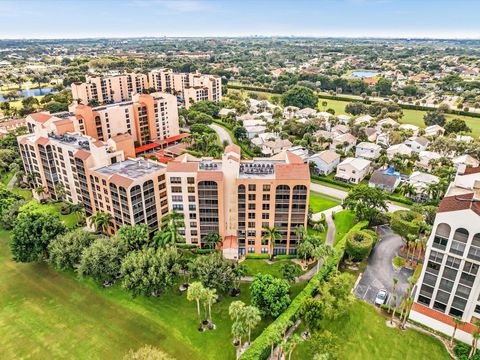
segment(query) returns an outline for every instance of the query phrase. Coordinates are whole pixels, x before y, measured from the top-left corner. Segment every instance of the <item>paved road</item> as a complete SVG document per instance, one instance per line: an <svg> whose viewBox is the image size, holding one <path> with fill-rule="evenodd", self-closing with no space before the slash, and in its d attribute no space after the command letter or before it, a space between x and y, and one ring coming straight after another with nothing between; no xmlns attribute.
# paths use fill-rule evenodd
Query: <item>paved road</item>
<svg viewBox="0 0 480 360"><path fill-rule="evenodd" d="M381 289L386 289L391 295L393 284L393 278L395 277L399 279L396 292L397 296L397 304L399 304L403 296L409 285L408 278L413 275L413 271L409 269L403 268L399 270L395 269L392 263L393 258L398 254L399 250L403 243L401 237L396 234L387 226L383 226L380 231L380 239L369 257L367 267L360 281L354 291L354 293L357 297L361 298L370 303L374 303L377 292Z"/></svg>
<svg viewBox="0 0 480 360"><path fill-rule="evenodd" d="M233 140L228 132L222 127L216 124L210 124L209 127L213 129L217 134L221 143L222 143L227 140L228 144L233 144Z"/></svg>

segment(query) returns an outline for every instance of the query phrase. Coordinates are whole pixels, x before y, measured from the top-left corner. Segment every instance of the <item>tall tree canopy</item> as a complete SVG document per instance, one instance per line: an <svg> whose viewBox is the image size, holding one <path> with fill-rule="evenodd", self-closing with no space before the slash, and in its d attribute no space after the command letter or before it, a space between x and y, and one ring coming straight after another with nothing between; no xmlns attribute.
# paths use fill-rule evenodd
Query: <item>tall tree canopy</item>
<svg viewBox="0 0 480 360"><path fill-rule="evenodd" d="M302 109L305 108L311 108L316 109L318 101L318 96L311 89L301 86L297 86L292 89L288 91L283 95L282 100L284 106L295 106Z"/></svg>

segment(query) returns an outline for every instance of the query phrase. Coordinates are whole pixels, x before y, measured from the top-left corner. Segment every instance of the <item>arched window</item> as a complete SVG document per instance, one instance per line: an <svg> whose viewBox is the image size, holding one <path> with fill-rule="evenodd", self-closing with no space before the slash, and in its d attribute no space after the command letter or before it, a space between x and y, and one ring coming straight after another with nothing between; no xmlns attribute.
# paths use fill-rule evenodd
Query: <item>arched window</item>
<svg viewBox="0 0 480 360"><path fill-rule="evenodd" d="M437 226L432 246L435 248L442 250L445 250L447 246L449 235L450 237L451 228L448 224L444 223L442 223Z"/></svg>
<svg viewBox="0 0 480 360"><path fill-rule="evenodd" d="M452 244L450 249L450 253L451 252L458 255L463 255L469 235L469 233L466 229L462 228L458 228L455 232L453 236Z"/></svg>

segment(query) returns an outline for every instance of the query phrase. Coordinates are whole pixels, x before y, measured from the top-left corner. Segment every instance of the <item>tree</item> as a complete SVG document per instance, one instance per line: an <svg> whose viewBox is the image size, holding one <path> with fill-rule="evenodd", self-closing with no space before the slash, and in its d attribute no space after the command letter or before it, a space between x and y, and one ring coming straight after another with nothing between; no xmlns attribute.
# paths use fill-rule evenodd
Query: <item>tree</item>
<svg viewBox="0 0 480 360"><path fill-rule="evenodd" d="M376 219L380 212L381 211L387 211L387 205L385 192L379 189L370 187L366 185L359 185L350 190L342 205L345 209L349 209L355 212L356 216L359 220L366 220L370 222Z"/></svg>
<svg viewBox="0 0 480 360"><path fill-rule="evenodd" d="M392 93L392 81L384 78L380 78L376 85L375 84L375 89L378 93L379 96L384 96L391 95Z"/></svg>
<svg viewBox="0 0 480 360"><path fill-rule="evenodd" d="M221 243L221 238L219 234L217 233L209 233L202 238L202 243L206 245L208 247L212 249L215 249L218 244Z"/></svg>
<svg viewBox="0 0 480 360"><path fill-rule="evenodd" d="M314 333L309 341L309 354L313 360L333 360L337 359L339 350L339 341L337 337L333 334L327 330L323 331Z"/></svg>
<svg viewBox="0 0 480 360"><path fill-rule="evenodd" d="M248 330L247 326L246 326L245 322L241 321L235 321L232 325L232 334L234 338L239 340L239 346L242 347L242 338L247 334Z"/></svg>
<svg viewBox="0 0 480 360"><path fill-rule="evenodd" d="M226 292L234 288L237 276L236 271L236 264L224 259L221 253L214 253L207 256L196 257L191 266L191 273L192 277L200 281L205 287L217 289L220 292Z"/></svg>
<svg viewBox="0 0 480 360"><path fill-rule="evenodd" d="M285 263L280 266L282 277L290 283L294 282L297 275L298 277L302 272L299 266L293 263Z"/></svg>
<svg viewBox="0 0 480 360"><path fill-rule="evenodd" d="M48 246L48 251L50 255L50 261L54 267L60 270L65 270L74 269L79 264L83 250L90 246L96 238L93 234L83 229L76 229L72 231L58 236L51 241Z"/></svg>
<svg viewBox="0 0 480 360"><path fill-rule="evenodd" d="M176 243L180 242L183 238L179 233L179 228L185 227L184 220L184 215L174 211L168 214L162 218L162 231L155 234L153 241L159 246L165 247L169 244L176 248Z"/></svg>
<svg viewBox="0 0 480 360"><path fill-rule="evenodd" d="M303 340L298 334L292 334L289 339L286 343L287 347L283 349L287 355L287 359L290 360L292 354L295 349Z"/></svg>
<svg viewBox="0 0 480 360"><path fill-rule="evenodd" d="M255 277L250 287L251 299L252 304L258 308L263 316L269 316L276 317L282 313L290 303L289 290L290 286L286 280L275 278L271 275L264 275L260 274Z"/></svg>
<svg viewBox="0 0 480 360"><path fill-rule="evenodd" d="M109 226L110 226L110 222L113 218L111 214L105 213L101 211L97 211L95 214L90 217L90 224L94 226L96 230L97 231L101 231L103 234L107 234Z"/></svg>
<svg viewBox="0 0 480 360"><path fill-rule="evenodd" d="M81 277L86 276L91 276L96 281L101 284L106 284L116 279L120 273L121 263L126 252L124 244L117 237L97 238L91 245L82 252L80 262L77 268L77 272Z"/></svg>
<svg viewBox="0 0 480 360"><path fill-rule="evenodd" d="M143 295L148 296L157 296L163 290L172 286L179 272L179 266L178 262L179 256L176 250L172 248L163 249L143 248L142 250L132 251L123 259L120 270L122 278L122 287L131 292L133 296Z"/></svg>
<svg viewBox="0 0 480 360"><path fill-rule="evenodd" d="M137 224L135 225L125 225L119 228L118 232L118 236L120 240L124 242L126 246L129 251L138 250L149 245L149 227L145 224Z"/></svg>
<svg viewBox="0 0 480 360"><path fill-rule="evenodd" d="M307 239L299 244L297 247L297 253L298 257L303 258L306 264L308 258L313 258L314 254L315 247L312 243L312 242Z"/></svg>
<svg viewBox="0 0 480 360"><path fill-rule="evenodd" d="M262 240L267 241L268 241L269 245L270 257L273 258L274 246L276 241L282 239L282 236L278 227L271 227L267 226L263 228L264 235L262 236Z"/></svg>
<svg viewBox="0 0 480 360"><path fill-rule="evenodd" d="M203 295L203 300L207 307L208 305L208 318L210 322L212 322L211 309L212 305L217 302L218 298L218 296L216 292L216 289L213 289L205 288Z"/></svg>
<svg viewBox="0 0 480 360"><path fill-rule="evenodd" d="M320 269L320 265L324 263L329 256L333 255L334 251L332 247L330 245L322 244L318 244L318 245L314 247L313 255L317 261L316 272L317 273L318 273Z"/></svg>
<svg viewBox="0 0 480 360"><path fill-rule="evenodd" d="M301 86L297 86L292 89L286 92L282 97L282 102L284 106L295 106L301 109L306 108L310 108L315 109L317 105L318 101L318 96L311 89Z"/></svg>
<svg viewBox="0 0 480 360"><path fill-rule="evenodd" d="M464 324L464 322L460 317L454 316L452 319L454 323L454 327L452 335L450 341L450 346L453 347L455 336L456 332L458 327Z"/></svg>
<svg viewBox="0 0 480 360"><path fill-rule="evenodd" d="M136 351L130 350L123 358L123 360L175 360L166 354L162 351L154 347L148 345L140 348Z"/></svg>
<svg viewBox="0 0 480 360"><path fill-rule="evenodd" d="M467 126L466 122L464 120L457 118L455 118L451 120L446 122L444 126L445 132L448 134L452 133L467 132L472 132L471 128Z"/></svg>
<svg viewBox="0 0 480 360"><path fill-rule="evenodd" d="M40 260L42 258L48 258L48 245L55 237L66 232L66 228L59 218L49 214L34 211L32 212L21 212L18 216L12 231L12 236L10 246L13 258L16 262L32 262Z"/></svg>
<svg viewBox="0 0 480 360"><path fill-rule="evenodd" d="M197 306L197 310L198 320L201 321L200 308L200 302L204 293L205 289L201 282L192 282L188 288L187 293L187 299L190 301L196 301Z"/></svg>
<svg viewBox="0 0 480 360"><path fill-rule="evenodd" d="M367 111L367 107L361 102L350 102L352 103L348 103L345 107L345 112L346 112L354 116L360 115L366 113Z"/></svg>
<svg viewBox="0 0 480 360"><path fill-rule="evenodd" d="M372 236L368 233L364 231L352 231L347 234L346 244L345 247L345 251L352 260L359 261L366 259L369 255L372 249L374 244L374 240Z"/></svg>
<svg viewBox="0 0 480 360"><path fill-rule="evenodd" d="M250 306L245 306L242 311L242 315L245 323L248 329L248 341L250 344L251 340L251 332L258 324L261 320L260 312L258 308L254 306L248 305Z"/></svg>
<svg viewBox="0 0 480 360"><path fill-rule="evenodd" d="M443 126L445 125L446 119L445 114L439 111L429 111L424 115L423 119L426 126L436 125Z"/></svg>
<svg viewBox="0 0 480 360"><path fill-rule="evenodd" d="M243 141L246 139L248 139L248 134L246 129L242 126L236 126L233 130L233 134L239 141Z"/></svg>
<svg viewBox="0 0 480 360"><path fill-rule="evenodd" d="M471 335L472 335L472 342L471 351L469 357L470 358L471 358L476 354L478 343L478 341L480 337L480 331L478 327L477 325L477 327L473 332Z"/></svg>

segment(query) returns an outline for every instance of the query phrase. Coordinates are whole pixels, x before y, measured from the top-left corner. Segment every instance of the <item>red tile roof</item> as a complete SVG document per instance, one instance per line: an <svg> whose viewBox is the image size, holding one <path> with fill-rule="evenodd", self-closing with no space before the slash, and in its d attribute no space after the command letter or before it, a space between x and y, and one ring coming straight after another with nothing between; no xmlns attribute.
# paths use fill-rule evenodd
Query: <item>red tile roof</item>
<svg viewBox="0 0 480 360"><path fill-rule="evenodd" d="M87 151L85 150L77 150L79 151L75 152L74 157L76 157L80 159L85 161L91 154Z"/></svg>
<svg viewBox="0 0 480 360"><path fill-rule="evenodd" d="M29 115L30 117L36 121L43 123L49 120L52 116L51 114L41 113L43 112L37 112L39 113L34 113Z"/></svg>
<svg viewBox="0 0 480 360"><path fill-rule="evenodd" d="M310 180L310 173L308 164L275 164L275 178L281 180Z"/></svg>
<svg viewBox="0 0 480 360"><path fill-rule="evenodd" d="M445 197L442 200L437 210L439 213L443 212L447 212L465 210L470 209L480 216L480 201L474 199L474 192L460 195Z"/></svg>
<svg viewBox="0 0 480 360"><path fill-rule="evenodd" d="M49 143L49 139L44 137L39 137L35 142L36 144L45 145Z"/></svg>
<svg viewBox="0 0 480 360"><path fill-rule="evenodd" d="M223 173L218 171L199 171L197 175L197 181L222 181L223 179Z"/></svg>
<svg viewBox="0 0 480 360"><path fill-rule="evenodd" d="M467 167L465 170L465 171L463 175L468 175L473 174L480 173L480 167Z"/></svg>
<svg viewBox="0 0 480 360"><path fill-rule="evenodd" d="M196 172L198 169L198 163L179 162L177 161L170 161L167 166L167 172Z"/></svg>
<svg viewBox="0 0 480 360"><path fill-rule="evenodd" d="M125 188L128 188L133 182L133 180L122 176L118 174L113 174L110 179L110 182L114 183Z"/></svg>

